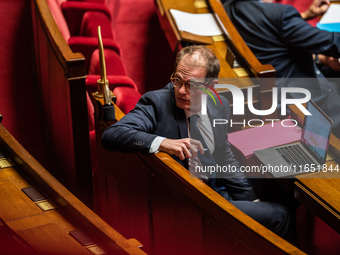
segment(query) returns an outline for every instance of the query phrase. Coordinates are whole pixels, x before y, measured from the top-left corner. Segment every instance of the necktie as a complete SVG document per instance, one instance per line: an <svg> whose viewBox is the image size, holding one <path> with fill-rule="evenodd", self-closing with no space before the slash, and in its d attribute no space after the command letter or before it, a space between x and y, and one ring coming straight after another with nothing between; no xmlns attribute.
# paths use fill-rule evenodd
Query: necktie
<svg viewBox="0 0 340 255"><path fill-rule="evenodd" d="M202 144L204 148L204 154L201 154L199 151L197 154L203 166L216 166L216 163L209 150L204 140L198 127L197 126L197 121L199 117L199 115L191 115L193 116L189 117L190 129L190 137L193 139L199 140Z"/></svg>
<svg viewBox="0 0 340 255"><path fill-rule="evenodd" d="M252 186L248 182L243 173L239 174L240 173L234 173L230 176L225 176L223 173L218 175L216 171L212 172L208 171L206 173L209 180L208 185L228 200L232 199L228 192L231 192L235 200L247 200L252 201L257 198ZM199 159L200 159L202 166L215 166L217 165L215 160L212 156L197 125L198 115L193 115L189 118L190 128L190 137L200 141L205 149L204 154L197 153ZM215 180L219 177L219 181Z"/></svg>

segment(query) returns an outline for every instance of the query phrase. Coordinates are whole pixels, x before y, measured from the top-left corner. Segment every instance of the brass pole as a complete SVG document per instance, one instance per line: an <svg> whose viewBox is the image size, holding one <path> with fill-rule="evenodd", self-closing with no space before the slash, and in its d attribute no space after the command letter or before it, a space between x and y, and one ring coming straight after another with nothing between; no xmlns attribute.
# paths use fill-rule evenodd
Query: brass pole
<svg viewBox="0 0 340 255"><path fill-rule="evenodd" d="M101 74L101 79L97 80L98 90L95 94L95 96L99 98L103 98L104 96L104 104L112 104L112 93L109 88L109 82L106 75L106 69L104 51L102 39L101 34L101 29L99 25L98 27L98 42L99 58Z"/></svg>

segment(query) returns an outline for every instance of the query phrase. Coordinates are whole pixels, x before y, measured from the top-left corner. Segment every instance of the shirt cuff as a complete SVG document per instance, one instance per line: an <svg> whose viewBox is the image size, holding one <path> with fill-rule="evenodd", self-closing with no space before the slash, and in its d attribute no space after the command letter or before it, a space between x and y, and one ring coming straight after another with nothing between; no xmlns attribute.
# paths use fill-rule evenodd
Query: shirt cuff
<svg viewBox="0 0 340 255"><path fill-rule="evenodd" d="M151 144L149 151L149 153L157 153L159 149L160 145L164 139L166 139L165 137L157 136L153 141Z"/></svg>

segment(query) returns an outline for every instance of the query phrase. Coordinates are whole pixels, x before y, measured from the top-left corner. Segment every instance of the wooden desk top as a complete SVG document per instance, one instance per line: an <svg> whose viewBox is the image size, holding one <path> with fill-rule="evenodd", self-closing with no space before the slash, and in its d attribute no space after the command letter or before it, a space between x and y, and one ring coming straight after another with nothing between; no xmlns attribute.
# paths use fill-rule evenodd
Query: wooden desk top
<svg viewBox="0 0 340 255"><path fill-rule="evenodd" d="M305 176L301 175L296 177L300 187L304 187L310 191L324 203L334 210L336 214L340 215L340 171L336 171L330 172L329 169L327 173L320 172L316 173L310 173ZM332 162L333 168L338 163ZM328 162L327 164L329 167L330 165ZM338 217L340 221L340 216Z"/></svg>
<svg viewBox="0 0 340 255"><path fill-rule="evenodd" d="M74 196L39 164L8 132L0 122L0 240L0 246L1 254L68 254L72 255L79 254L118 254L146 254L139 248L141 244L135 239L126 239L106 223ZM88 238L74 238L73 233L81 232ZM31 192L24 192L23 188L30 188Z"/></svg>
<svg viewBox="0 0 340 255"><path fill-rule="evenodd" d="M336 231L340 233L340 172L332 172L334 173L326 172L328 173L323 173L307 174L310 176L308 178L304 178L301 176L297 177L298 180L294 183L295 189L295 194L296 198L300 201L310 210L317 215Z"/></svg>
<svg viewBox="0 0 340 255"><path fill-rule="evenodd" d="M295 181L295 190L296 198L306 205L309 209L321 218L340 234L340 167L338 164L340 161L340 140L332 134L330 139L329 154L332 154L334 160L328 161L326 162L327 168L322 171L314 173L309 173L296 176L297 181ZM300 110L298 110L296 106L291 106L290 108L295 115L295 118L301 123L303 122L304 116Z"/></svg>

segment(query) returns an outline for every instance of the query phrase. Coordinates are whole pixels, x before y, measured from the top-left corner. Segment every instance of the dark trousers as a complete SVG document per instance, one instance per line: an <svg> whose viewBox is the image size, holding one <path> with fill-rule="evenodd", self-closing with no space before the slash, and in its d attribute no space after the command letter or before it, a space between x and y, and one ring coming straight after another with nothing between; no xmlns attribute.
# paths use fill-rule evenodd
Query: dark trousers
<svg viewBox="0 0 340 255"><path fill-rule="evenodd" d="M249 179L259 197L261 202L246 201L232 200L226 191L218 191L221 195L227 199L229 198L229 202L246 214L264 226L293 244L298 245L295 226L295 213L299 203L294 199L293 192L285 191L274 179Z"/></svg>

